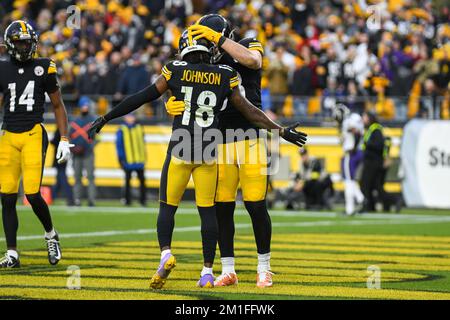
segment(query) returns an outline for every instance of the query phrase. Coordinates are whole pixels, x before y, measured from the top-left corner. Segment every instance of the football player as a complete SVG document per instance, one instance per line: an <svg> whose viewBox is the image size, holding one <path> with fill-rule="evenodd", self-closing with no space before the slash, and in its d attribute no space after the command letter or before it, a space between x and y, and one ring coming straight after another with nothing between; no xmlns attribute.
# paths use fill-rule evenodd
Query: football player
<svg viewBox="0 0 450 320"><path fill-rule="evenodd" d="M269 119L262 111L254 106L243 96L238 88L238 77L236 71L228 66L210 64L213 44L205 39L194 41L185 30L179 42L179 54L182 61L172 61L163 67L162 73L152 85L127 98L103 117L98 118L92 125L89 134L92 138L109 121L133 111L142 105L158 98L169 89L172 93L173 98L179 101L178 105L172 103L174 117L172 134L162 172L160 187L160 207L157 224L158 239L161 251L161 262L151 281L151 287L157 289L162 288L169 274L176 264L176 260L171 251L171 244L174 225L174 216L191 176L194 180L196 203L200 214L204 264L198 286L203 287L214 287L214 279L212 270L217 242L217 226L215 206L215 197L217 182L217 167L215 151L217 145L215 131L219 133L218 129L218 115L226 99L230 99L238 110L248 119L260 127L280 130L282 138L299 146L305 143L307 135L296 131L294 127L283 128Z"/></svg>
<svg viewBox="0 0 450 320"><path fill-rule="evenodd" d="M44 111L45 95L47 93L53 106L57 125L61 136L57 151L57 158L60 163L67 161L70 156L70 145L67 137L68 125L66 111L61 95L56 75L57 71L55 63L48 58L35 58L38 42L38 38L32 27L24 21L19 20L11 23L7 28L4 35L4 40L10 59L9 61L0 61L0 91L3 95L3 105L4 113L2 129L0 136L0 191L1 195L3 224L8 252L0 262L0 268L16 268L20 266L20 261L17 249L17 241L18 219L16 209L19 186L19 181L22 177L25 196L45 229L45 240L47 245L49 264L56 265L62 257L58 234L54 228L48 206L40 194L40 190L45 158L48 142L46 131L42 124Z"/></svg>
<svg viewBox="0 0 450 320"><path fill-rule="evenodd" d="M356 179L356 173L359 166L362 162L363 156L361 149L361 143L364 132L364 126L362 118L358 113L351 113L347 106L339 102L335 107L333 111L335 119L341 132L341 140L344 156L342 160L342 175L344 179L345 189L345 213L350 216L356 214L355 203L362 204L364 200L364 198L359 185Z"/></svg>
<svg viewBox="0 0 450 320"><path fill-rule="evenodd" d="M266 197L268 182L268 162L267 158L255 156L255 154L267 154L265 142L260 136L257 126L244 117L232 101L228 99L228 106L219 118L219 126L224 135L227 130L243 130L248 133L249 138L227 140L219 149L219 159L227 159L219 164L219 177L216 198L216 203L219 232L219 246L221 254L222 274L216 280L216 286L225 286L237 284L238 280L235 269L234 248L234 236L235 232L234 217L237 189L240 183L245 206L251 218L256 242L258 255L257 278L256 283L258 287L272 287L272 274L270 266L270 250L272 227L266 203ZM228 21L219 14L210 14L202 17L193 25L188 28L191 35L196 39L204 38L215 43L217 50L215 57L216 62L230 66L239 73L242 93L249 101L260 109L261 105L261 83L262 63L264 51L260 42L254 38L245 38L237 42L233 41L233 31ZM169 101L168 110L172 109L169 103L176 103ZM249 159L258 159L250 162Z"/></svg>

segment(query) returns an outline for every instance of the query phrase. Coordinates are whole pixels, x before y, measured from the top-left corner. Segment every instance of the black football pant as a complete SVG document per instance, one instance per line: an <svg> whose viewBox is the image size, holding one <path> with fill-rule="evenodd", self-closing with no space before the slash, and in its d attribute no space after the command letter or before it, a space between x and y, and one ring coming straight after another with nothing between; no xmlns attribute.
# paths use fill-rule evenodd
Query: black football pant
<svg viewBox="0 0 450 320"><path fill-rule="evenodd" d="M141 170L124 170L125 172L125 201L127 205L131 204L132 200L131 191L131 180L133 171L135 171L139 180L140 184L140 202L143 206L144 205L146 201L146 189L145 180L144 169L139 169Z"/></svg>
<svg viewBox="0 0 450 320"><path fill-rule="evenodd" d="M266 200L260 201L245 201L245 206L251 218L257 247L257 252L260 254L265 254L270 252L270 248L272 232L272 227L271 220L267 208ZM234 241L235 229L234 218L235 202L217 202L216 205L217 217L217 221L219 228L219 246L221 253L221 257L234 257Z"/></svg>
<svg viewBox="0 0 450 320"><path fill-rule="evenodd" d="M384 192L382 183L383 169L383 165L382 161L376 160L364 160L363 164L363 168L361 180L361 190L365 198L364 201L363 211L367 212L371 212L375 211L375 192L380 198L384 198Z"/></svg>

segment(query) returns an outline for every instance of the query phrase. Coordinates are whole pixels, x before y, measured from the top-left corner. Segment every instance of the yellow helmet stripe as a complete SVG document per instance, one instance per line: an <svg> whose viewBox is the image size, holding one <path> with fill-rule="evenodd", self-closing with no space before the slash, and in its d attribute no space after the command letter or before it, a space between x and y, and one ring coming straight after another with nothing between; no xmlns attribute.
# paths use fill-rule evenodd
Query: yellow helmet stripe
<svg viewBox="0 0 450 320"><path fill-rule="evenodd" d="M27 28L24 22L23 21L19 21L20 25L21 25L22 31L23 32L27 34L28 33Z"/></svg>
<svg viewBox="0 0 450 320"><path fill-rule="evenodd" d="M193 45L193 41L191 32L188 31L188 45L191 46Z"/></svg>

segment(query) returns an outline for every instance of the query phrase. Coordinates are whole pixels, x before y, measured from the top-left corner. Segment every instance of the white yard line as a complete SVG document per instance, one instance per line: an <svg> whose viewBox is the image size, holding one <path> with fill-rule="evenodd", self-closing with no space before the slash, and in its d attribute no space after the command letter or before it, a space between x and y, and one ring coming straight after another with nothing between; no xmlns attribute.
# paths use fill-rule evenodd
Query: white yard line
<svg viewBox="0 0 450 320"><path fill-rule="evenodd" d="M299 222L277 222L271 224L274 228L290 227L306 228L310 227L333 226L373 225L414 224L450 222L450 217L444 217L435 217L406 220L364 221L359 220L339 221L327 221ZM156 233L156 229L119 230L78 233L68 233L59 235L62 239L71 238L104 237L111 236L128 235L151 234ZM190 226L188 227L183 227L175 228L175 233L194 232L200 231L200 226ZM19 241L30 240L43 239L43 235L31 235L29 236L18 236ZM238 229L247 229L253 226L250 224L242 223L235 226ZM4 238L0 238L0 241L4 241Z"/></svg>

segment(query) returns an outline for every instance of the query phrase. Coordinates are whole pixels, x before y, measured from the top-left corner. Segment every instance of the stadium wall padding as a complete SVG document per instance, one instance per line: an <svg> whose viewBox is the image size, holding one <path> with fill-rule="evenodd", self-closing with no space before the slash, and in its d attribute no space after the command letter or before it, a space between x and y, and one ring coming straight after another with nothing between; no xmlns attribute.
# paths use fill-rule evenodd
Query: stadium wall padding
<svg viewBox="0 0 450 320"><path fill-rule="evenodd" d="M329 127L309 127L301 129L308 133L307 149L311 156L324 159L325 169L331 175L337 190L343 190L340 173L340 163L342 155L339 132L337 128ZM119 188L123 186L124 175L118 164L115 146L115 134L119 127L118 125L106 125L99 136L99 141L95 149L96 185L100 187ZM146 169L146 179L148 188L158 188L161 169L164 162L168 142L170 138L171 126L144 126L147 156ZM283 142L280 147L280 156L289 158L291 173L298 172L300 163L300 155L296 146ZM47 155L43 181L43 185L53 185L55 181L56 170L52 166L54 154L53 146L50 146ZM393 146L391 152L392 157L399 157L399 147L403 129L395 128L386 128L385 133L393 138ZM290 179L283 179L274 179L274 187L279 188L288 187ZM386 189L391 192L400 192L400 184L396 182L387 182ZM67 171L70 184L74 183L72 167L69 162ZM51 138L57 127L53 124L48 124L46 128ZM132 182L133 187L139 185L135 177ZM194 187L191 180L187 188Z"/></svg>

